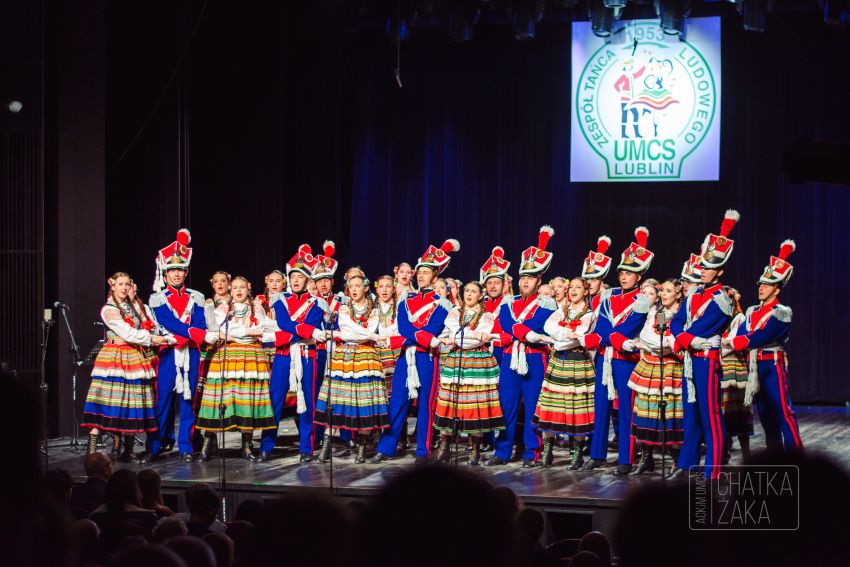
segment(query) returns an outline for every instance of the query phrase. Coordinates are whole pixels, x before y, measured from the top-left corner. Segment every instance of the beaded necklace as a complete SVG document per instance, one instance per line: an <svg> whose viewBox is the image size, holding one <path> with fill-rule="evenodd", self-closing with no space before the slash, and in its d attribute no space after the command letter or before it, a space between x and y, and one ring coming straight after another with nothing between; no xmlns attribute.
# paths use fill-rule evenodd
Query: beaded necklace
<svg viewBox="0 0 850 567"><path fill-rule="evenodd" d="M381 325L385 327L390 326L393 322L391 315L393 311L393 304L387 304L388 306L386 311L384 311L380 302L379 302L378 306L379 318Z"/></svg>
<svg viewBox="0 0 850 567"><path fill-rule="evenodd" d="M362 308L357 308L359 307L353 302L350 304L351 308L351 318L359 325L363 327L368 327L368 320L366 316L369 309L369 305L368 301Z"/></svg>

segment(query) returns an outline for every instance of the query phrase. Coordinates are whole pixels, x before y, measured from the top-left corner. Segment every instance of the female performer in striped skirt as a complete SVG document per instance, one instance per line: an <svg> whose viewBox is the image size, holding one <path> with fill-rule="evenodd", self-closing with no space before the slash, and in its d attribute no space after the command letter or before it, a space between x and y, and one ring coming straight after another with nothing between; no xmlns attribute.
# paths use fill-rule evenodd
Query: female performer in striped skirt
<svg viewBox="0 0 850 567"><path fill-rule="evenodd" d="M544 443L539 466L550 467L553 461L553 444L555 434L565 434L573 439L569 470L578 470L583 464L582 454L586 437L594 428L594 407L595 373L590 354L578 343L578 338L590 330L593 320L593 314L589 300L589 283L583 278L572 278L567 289L567 303L551 315L544 326L546 333L554 340L553 353L549 361L534 417L532 421L544 435Z"/></svg>
<svg viewBox="0 0 850 567"><path fill-rule="evenodd" d="M248 281L239 275L231 280L231 302L221 304L214 310L219 339L223 341L226 334L227 343L218 345L209 367L195 428L206 432L200 458L203 462L210 459L212 441L217 431L237 429L242 432L242 457L250 461L256 460L251 451L251 438L254 430L274 429L276 426L269 393L270 364L262 343L272 341L276 326L262 311L256 309L250 294ZM225 328L223 324L230 313L232 317ZM223 415L220 415L222 403L224 407Z"/></svg>
<svg viewBox="0 0 850 567"><path fill-rule="evenodd" d="M101 318L107 327L106 340L95 361L81 425L90 429L88 452L95 453L101 429L113 433L113 453L118 453L122 436L126 437L120 460L126 462L133 460L133 437L135 433L156 431L155 402L151 382L156 376L145 347L164 345L170 339L152 334L155 324L145 311L141 312L128 301L129 290L132 285L129 275L118 271L109 278L110 291L108 301L101 310Z"/></svg>
<svg viewBox="0 0 850 567"><path fill-rule="evenodd" d="M370 296L366 277L354 273L346 280L350 303L339 308L338 330L334 331L334 339L340 341L334 348L328 377L323 381L316 405L314 424L327 427L319 461L323 463L330 459L332 430L347 430L358 433L358 445L355 463L365 463L368 436L374 431L389 427L389 420L386 389L384 383L384 371L376 345L384 345L387 341L376 334L379 322L379 313Z"/></svg>
<svg viewBox="0 0 850 567"><path fill-rule="evenodd" d="M641 350L641 358L630 378L628 385L634 392L632 434L640 445L641 453L640 460L634 474L654 471L653 447L661 445L663 426L666 445L671 448L674 463L684 437L682 387L683 364L681 358L673 353L675 341L668 326L663 337L663 355L660 336L656 328L658 317L657 307L653 306L649 312L644 326L637 340L633 342L633 347ZM661 286L660 294L664 320L669 322L678 310L683 300L682 283L677 279L668 279ZM662 355L664 370L664 397L666 401L665 422L661 420L659 404L661 393L661 359Z"/></svg>
<svg viewBox="0 0 850 567"><path fill-rule="evenodd" d="M747 461L750 457L749 439L754 432L752 407L744 405L745 395L745 390L748 378L748 366L745 352L737 352L724 348L721 359L723 374L720 384L721 390L721 410L724 417L726 437L724 444L723 464L728 464L733 436L737 437L741 450L743 459ZM745 316L740 305L740 294L733 288L727 286L726 291L732 300L734 316L722 338L735 337L739 328L745 321Z"/></svg>
<svg viewBox="0 0 850 567"><path fill-rule="evenodd" d="M397 317L398 303L393 278L387 274L376 279L376 289L377 301L375 307L379 316L379 323L377 333L387 341L385 346L377 346L384 373L387 396L391 394L392 379L396 363L401 352L401 346L403 340L398 331Z"/></svg>
<svg viewBox="0 0 850 567"><path fill-rule="evenodd" d="M471 281L464 286L461 306L452 308L444 323L449 337L441 338L441 343L452 350L442 353L440 364L440 384L436 403L434 426L441 434L438 449L434 457L434 462L446 462L450 457L449 448L453 433L455 417L458 417L458 433L466 433L470 436L471 450L467 465L476 466L480 460L480 446L483 435L504 428L504 420L498 394L499 366L488 347L495 320L493 314L485 312L483 287L478 281Z"/></svg>

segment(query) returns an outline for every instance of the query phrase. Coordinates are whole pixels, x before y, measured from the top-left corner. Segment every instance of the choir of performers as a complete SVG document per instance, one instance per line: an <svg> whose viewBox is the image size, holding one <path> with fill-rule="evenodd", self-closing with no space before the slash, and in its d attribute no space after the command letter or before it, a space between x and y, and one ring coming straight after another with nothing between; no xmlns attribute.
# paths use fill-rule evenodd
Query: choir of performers
<svg viewBox="0 0 850 567"><path fill-rule="evenodd" d="M785 349L792 316L791 308L779 303L779 295L793 274L793 266L786 260L795 248L795 243L789 239L782 243L778 257L773 255L759 280L758 294L759 304L747 309L745 324L739 326L735 337L726 340L726 347L738 351L748 351L749 378L746 390L746 405L756 402L768 449L776 450L783 448L787 451L803 450L798 424L792 406L788 390L787 360Z"/></svg>
<svg viewBox="0 0 850 567"><path fill-rule="evenodd" d="M150 438L150 451L155 459L161 456L161 437L159 432L166 432L173 421L172 404L177 397L180 417L177 441L181 461L191 462L193 458L192 436L195 419L193 400L197 390L200 364L200 346L204 344L207 337L203 295L186 287L185 281L192 258L191 237L188 230L181 228L175 241L159 250L157 258L157 271L153 294L148 301L158 325L176 338L174 344L165 345L160 352L160 361L158 366L156 411L158 432Z"/></svg>
<svg viewBox="0 0 850 567"><path fill-rule="evenodd" d="M195 426L206 433L200 455L201 460L206 461L210 456L212 442L216 432L237 429L242 433L242 457L250 461L254 461L250 446L253 430L275 430L276 426L269 393L270 367L268 357L262 345L262 341L271 342L277 329L275 322L267 318L263 311L257 309L249 291L249 282L241 276L231 279L230 300L219 304L215 310L215 331L208 331L214 341L223 341L215 351L208 370Z"/></svg>
<svg viewBox="0 0 850 567"><path fill-rule="evenodd" d="M723 464L729 464L732 438L737 437L744 461L748 461L750 457L749 444L749 437L754 434L752 406L745 404L745 390L748 378L747 362L745 353L733 351L727 347L722 347L721 352L721 363L723 376L721 382L721 408L724 418L726 430L726 436L724 443ZM733 287L724 288L732 301L733 309L733 318L729 326L723 334L721 339L727 339L736 336L738 330L745 319L740 304L740 295Z"/></svg>
<svg viewBox="0 0 850 567"><path fill-rule="evenodd" d="M447 266L450 261L449 253L460 250L460 245L455 239L448 239L440 248L430 245L417 262L416 273L418 292L409 294L400 303L397 317L399 334L404 338L404 349L397 362L390 399L390 426L383 434L377 446L377 453L369 462L375 464L395 456L399 438L405 427L408 408L412 399L418 399L416 463L426 463L430 454L432 443L432 422L438 382L439 338L451 305L446 299L435 294L432 287L438 276Z"/></svg>
<svg viewBox="0 0 850 567"><path fill-rule="evenodd" d="M705 474L719 479L725 435L725 426L720 407L720 383L722 376L719 347L722 334L732 318L732 302L720 282L724 267L731 256L735 242L728 236L739 219L739 214L733 210L727 210L718 236L710 232L702 244L700 257L701 284L691 290L682 309L677 312L670 325L678 347L684 351L684 424L685 436L677 462L679 469L673 477L683 476L699 463L701 441L706 445Z"/></svg>
<svg viewBox="0 0 850 567"><path fill-rule="evenodd" d="M482 436L504 428L504 421L499 400L499 365L488 347L491 340L495 322L493 314L486 311L484 304L484 289L479 281L471 281L464 286L460 307L451 308L445 322L445 336L441 340L444 346L444 352L440 360L440 383L437 397L434 426L440 433L439 448L434 458L434 462L447 462L450 456L450 443L454 435L465 434L469 435L471 448L468 465L473 466L479 463Z"/></svg>
<svg viewBox="0 0 850 567"><path fill-rule="evenodd" d="M88 452L95 453L101 431L111 432L113 439L113 456L125 462L133 460L134 435L138 433L152 434L157 428L152 382L157 376L145 349L151 346L158 346L174 341L154 334L154 324L149 315L127 299L132 284L129 275L119 271L109 278L110 293L106 303L101 310L100 316L106 327L106 339L95 361L90 388L86 399L81 427L90 428ZM119 451L124 436L124 451Z"/></svg>
<svg viewBox="0 0 850 567"><path fill-rule="evenodd" d="M579 339L587 349L597 349L594 401L595 425L591 444L590 459L584 466L586 471L605 465L607 454L609 417L615 398L619 401L617 426L618 452L618 465L615 471L616 476L631 473L633 451L631 431L632 423L632 393L628 386L629 379L640 357L633 342L642 329L650 308L648 300L639 293L639 281L654 259L654 254L647 249L648 230L643 226L635 230L636 240L622 254L618 269L618 277L621 287L602 292L600 300L598 315L593 332Z"/></svg>
<svg viewBox="0 0 850 567"><path fill-rule="evenodd" d="M644 279L655 255L647 248L648 230L640 226L617 266L620 287L607 290L603 280L611 269L610 238L602 235L583 261L581 277L540 284L554 257L546 247L554 232L549 226L540 227L537 244L522 251L517 296L513 296L505 251L497 245L481 267L478 280L463 285L443 274L460 243L450 238L439 247L429 246L412 269L404 262L376 280L374 292L359 266L346 270L344 292L334 296L335 244L326 240L318 256L304 243L286 265L286 275L275 269L266 276L264 293L252 299L249 280L219 270L210 278L214 296L208 300L184 285L192 258L189 230L179 230L175 241L158 251L155 286L148 306L137 296L130 276L120 271L109 278L109 296L101 312L107 338L96 360L82 424L90 429L89 452L95 451L102 431L113 434L113 457L132 462L135 434L147 433L148 451L140 460L161 458L173 433L175 404L180 413L177 443L181 462L193 461L193 429L205 432L199 460L209 460L219 432L237 430L242 434L241 457L253 462L252 432L262 431L259 460L270 461L285 406L295 406L301 464L312 462L316 438L324 439L318 462L329 461L334 434L357 448L355 463L366 463L369 440L378 437L373 465L395 457L400 438L406 435L409 408L417 418L415 463L449 461L452 441L467 436L470 447L467 465L479 465L482 450L495 446L486 466L506 465L515 446L523 468L552 466L558 436L570 440L569 470L591 471L607 463L609 421L615 420L616 476L632 473L636 449L640 457L634 474L653 472L660 444L675 457L670 479L701 471L716 479L736 436L746 462L753 428L752 402L757 404L769 449L802 450L798 424L789 397L785 348L792 312L777 299L794 271L788 260L795 243L786 240L759 278L759 304L742 313L737 291L720 283L735 242L728 238L740 215L729 209L718 234L710 233L683 265L680 279ZM590 459L585 463L583 450L590 439ZM700 467L701 444L707 449L704 464Z"/></svg>
<svg viewBox="0 0 850 567"><path fill-rule="evenodd" d="M660 302L653 303L639 336L633 343L640 351L640 359L631 376L628 385L634 392L632 433L640 447L640 460L633 474L655 471L653 449L664 443L672 452L674 460L683 441L682 373L683 369L682 358L674 353L675 340L669 329L669 322L678 311L684 298L682 286L678 279L667 279L660 287ZM661 414L662 391L665 404L665 412L663 421ZM663 325L664 331L663 340L660 334Z"/></svg>
<svg viewBox="0 0 850 567"><path fill-rule="evenodd" d="M260 460L265 461L270 459L277 438L277 428L283 413L287 391L292 390L296 395L296 408L300 442L299 447L300 461L304 463L313 461L314 442L313 413L317 393L316 343L326 341L329 336L329 331L324 330L327 305L325 301L310 294L307 287L317 262L309 246L303 243L294 256L287 262L286 269L291 292L282 294L272 306L276 313L275 319L280 330L275 333L275 344L277 348L270 381L270 395L274 412L275 428L262 431Z"/></svg>
<svg viewBox="0 0 850 567"><path fill-rule="evenodd" d="M533 422L544 435L544 441L540 464L545 467L551 466L553 462L554 435L563 434L573 439L570 469L577 470L582 466L585 439L594 429L594 390L595 375L591 357L585 348L580 345L578 338L589 332L593 319L593 312L590 307L588 282L581 278L572 278L567 288L567 302L552 313L543 328L554 342Z"/></svg>
<svg viewBox="0 0 850 567"><path fill-rule="evenodd" d="M535 467L541 443L538 432L531 423L541 389L547 364L546 357L551 338L545 334L544 325L556 308L555 300L538 295L542 275L551 265L553 254L545 249L554 231L550 226L542 226L539 232L537 246L531 246L523 251L520 266L519 294L510 303L502 305L498 318L502 330L509 335L510 344L506 347L500 369L499 396L506 427L500 432L495 444L495 454L484 464L488 466L504 465L508 462L514 445L516 428L521 403L524 407L523 441L524 445L522 466L526 468Z"/></svg>

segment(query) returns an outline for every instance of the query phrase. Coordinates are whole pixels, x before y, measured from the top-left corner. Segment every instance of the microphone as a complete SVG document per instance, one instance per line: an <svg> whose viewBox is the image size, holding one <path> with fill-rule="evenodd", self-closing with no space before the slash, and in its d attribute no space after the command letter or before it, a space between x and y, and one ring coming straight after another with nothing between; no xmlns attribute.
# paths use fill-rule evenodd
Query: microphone
<svg viewBox="0 0 850 567"><path fill-rule="evenodd" d="M69 306L57 300L53 305L55 309L70 310Z"/></svg>
<svg viewBox="0 0 850 567"><path fill-rule="evenodd" d="M94 327L99 327L104 328L105 326L106 325L102 322L100 321L96 321L92 323Z"/></svg>

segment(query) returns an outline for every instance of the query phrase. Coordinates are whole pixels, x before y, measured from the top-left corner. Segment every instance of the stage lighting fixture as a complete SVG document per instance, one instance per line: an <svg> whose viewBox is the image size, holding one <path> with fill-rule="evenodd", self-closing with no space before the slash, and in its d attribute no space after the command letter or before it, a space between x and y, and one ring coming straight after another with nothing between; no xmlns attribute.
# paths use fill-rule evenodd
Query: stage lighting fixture
<svg viewBox="0 0 850 567"><path fill-rule="evenodd" d="M22 106L23 106L21 102L17 100L13 100L8 103L8 110L12 113L16 114L20 112L22 110Z"/></svg>
<svg viewBox="0 0 850 567"><path fill-rule="evenodd" d="M660 18L660 27L665 34L672 35L676 35L683 34L685 30L685 21L691 10L691 5L690 0L655 0L655 8L657 16Z"/></svg>
<svg viewBox="0 0 850 567"><path fill-rule="evenodd" d="M595 35L599 37L607 38L611 36L614 17L614 10L605 6L603 0L593 0L591 7L591 12L590 17L592 26L592 30Z"/></svg>
<svg viewBox="0 0 850 567"><path fill-rule="evenodd" d="M392 43L396 43L400 41L407 41L410 37L410 31L409 16L403 11L392 8L386 20L385 33L390 39Z"/></svg>
<svg viewBox="0 0 850 567"><path fill-rule="evenodd" d="M837 29L845 29L850 23L850 0L820 0L819 4L824 14L823 18L825 23L830 26Z"/></svg>
<svg viewBox="0 0 850 567"><path fill-rule="evenodd" d="M764 32L766 28L766 13L770 7L767 0L743 0L736 5L739 13L741 14L743 21L743 26L746 31Z"/></svg>
<svg viewBox="0 0 850 567"><path fill-rule="evenodd" d="M470 0L462 0L455 3L450 10L449 19L449 28L452 41L457 42L469 41L473 39L474 31L474 27L477 23L480 17L480 7L479 2Z"/></svg>
<svg viewBox="0 0 850 567"><path fill-rule="evenodd" d="M522 41L534 39L536 32L536 24L542 19L545 9L545 0L514 0L512 14L512 18L514 37L518 40Z"/></svg>
<svg viewBox="0 0 850 567"><path fill-rule="evenodd" d="M615 9L619 8L621 10L627 6L628 0L603 0L605 7Z"/></svg>

